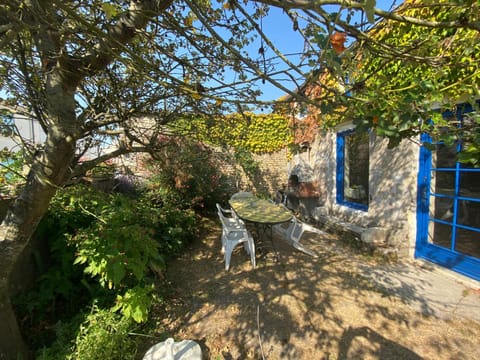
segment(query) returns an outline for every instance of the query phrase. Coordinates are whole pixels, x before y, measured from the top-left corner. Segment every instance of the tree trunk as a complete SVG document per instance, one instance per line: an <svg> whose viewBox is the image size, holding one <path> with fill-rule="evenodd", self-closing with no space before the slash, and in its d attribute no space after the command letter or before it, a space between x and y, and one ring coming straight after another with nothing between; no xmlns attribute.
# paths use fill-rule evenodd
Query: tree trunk
<svg viewBox="0 0 480 360"><path fill-rule="evenodd" d="M37 45L42 67L38 72L43 76L42 87L38 94L38 99L30 99L35 103L39 102L46 107L45 125L48 129L47 139L42 150L33 161L26 185L7 213L0 227L0 359L17 359L17 354L27 358L27 354L9 298L9 280L15 264L35 231L39 222L47 211L51 199L55 193L69 178L76 147L76 141L82 137L85 125L76 118L75 90L80 82L87 76L91 76L103 70L123 50L118 44L126 44L134 38L137 29L143 29L151 17L164 11L174 1L170 0L131 1L129 12L119 20L117 24L109 29L109 38L99 42L99 46L87 50L83 58L76 57L83 51L73 51L76 55L70 58L68 54L69 46L63 43L60 29L55 29L56 21L56 7L48 2L32 2L31 6L26 7L26 14L30 15L29 10L35 15L28 18L32 23L29 27L32 31L32 44Z"/></svg>
<svg viewBox="0 0 480 360"><path fill-rule="evenodd" d="M21 359L27 359L31 358L27 347L24 342L14 313L10 301L8 289L4 287L5 283L0 286L0 343L0 360Z"/></svg>
<svg viewBox="0 0 480 360"><path fill-rule="evenodd" d="M17 359L17 354L23 354L24 358L28 358L22 338L9 299L9 279L14 266L36 229L38 224L48 209L49 204L57 189L64 181L67 171L73 157L75 148L65 138L50 142L51 148L47 149L42 157L36 161L29 175L29 181L8 212L0 227L0 256L1 260L0 273L0 314L2 321L0 325L0 359Z"/></svg>
<svg viewBox="0 0 480 360"><path fill-rule="evenodd" d="M17 359L17 353L27 358L24 344L9 299L9 282L10 276L18 259L34 233L39 222L47 211L51 200L58 188L62 186L68 178L70 167L75 154L75 140L80 127L76 120L73 88L70 92L67 87L63 86L59 77L52 79L52 90L49 94L50 103L49 113L52 120L43 149L34 160L25 186L7 213L0 227L0 313L2 321L0 325L0 359ZM4 321L7 326L2 328ZM59 92L57 88L63 88Z"/></svg>

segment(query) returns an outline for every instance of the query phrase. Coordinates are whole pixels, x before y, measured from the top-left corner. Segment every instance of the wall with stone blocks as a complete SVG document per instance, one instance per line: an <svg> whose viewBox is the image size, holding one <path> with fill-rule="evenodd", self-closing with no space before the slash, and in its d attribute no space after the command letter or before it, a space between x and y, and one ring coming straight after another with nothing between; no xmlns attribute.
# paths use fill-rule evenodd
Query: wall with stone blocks
<svg viewBox="0 0 480 360"><path fill-rule="evenodd" d="M363 237L364 241L384 248L389 252L393 250L400 256L413 256L416 236L416 217L417 183L419 146L414 142L407 139L402 141L398 146L392 149L388 149L388 140L377 136L372 133L369 139L369 198L368 211L357 210L346 206L337 204L336 197L336 131L328 131L317 138L308 153L303 153L294 157L289 166L291 170L298 173L301 181L311 180L318 183L318 190L321 194L320 207L311 210L311 217L318 219L335 218L337 222L348 223L365 230Z"/></svg>
<svg viewBox="0 0 480 360"><path fill-rule="evenodd" d="M237 190L252 191L263 196L273 196L276 191L288 183L288 154L286 149L274 153L264 154L254 154L253 159L259 167L259 171L253 176L246 173L238 163L234 160L234 154L224 149L216 149L215 152L217 159L220 162L222 171L225 175L229 176L232 182L231 186Z"/></svg>
<svg viewBox="0 0 480 360"><path fill-rule="evenodd" d="M259 155L254 155L254 160L258 162L260 167L260 172L256 186L258 192L267 193L273 196L277 190L281 189L287 185L288 181L288 154L286 149L285 149L275 153Z"/></svg>

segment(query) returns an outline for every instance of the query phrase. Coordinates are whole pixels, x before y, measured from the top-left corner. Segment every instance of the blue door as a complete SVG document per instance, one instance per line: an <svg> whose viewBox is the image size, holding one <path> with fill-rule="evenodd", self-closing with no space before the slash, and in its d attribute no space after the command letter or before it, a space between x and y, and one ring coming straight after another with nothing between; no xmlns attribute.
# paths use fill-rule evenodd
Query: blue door
<svg viewBox="0 0 480 360"><path fill-rule="evenodd" d="M415 256L432 262L480 281L480 169L456 161L456 154L462 145L458 143L449 146L443 143L436 143L429 147L422 146L420 153L420 163L418 183L417 236ZM442 115L449 120L457 120L461 127L468 118L468 112L472 111L471 106L461 106L456 113L450 112ZM422 142L432 142L428 135L423 135Z"/></svg>

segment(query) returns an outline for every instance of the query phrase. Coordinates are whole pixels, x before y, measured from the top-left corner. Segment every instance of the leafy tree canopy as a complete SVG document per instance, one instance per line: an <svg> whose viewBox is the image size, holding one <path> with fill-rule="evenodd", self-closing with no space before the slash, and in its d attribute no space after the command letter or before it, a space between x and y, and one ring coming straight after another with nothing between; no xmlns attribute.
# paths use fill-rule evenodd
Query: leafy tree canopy
<svg viewBox="0 0 480 360"><path fill-rule="evenodd" d="M480 27L478 1L468 0L413 2L412 12L394 12L378 9L375 0L315 0L263 0L253 1L163 0L109 1L91 0L53 1L5 0L0 5L0 110L27 114L39 122L47 135L46 141L39 145L25 144L30 170L24 185L0 227L0 317L6 321L8 333L0 333L0 357L10 358L25 352L8 297L8 280L16 260L25 247L58 188L105 160L130 152L156 151L169 124L192 115L214 119L220 114L246 112L251 105L269 105L259 100L260 88L268 82L290 95L280 101L319 106L325 115L329 105L311 98L298 91L307 78L313 78L326 70L337 79L349 80L338 86L338 80L321 85L330 96L331 110L340 109L351 118L366 119L374 124L376 110L379 127L393 131L391 138L410 135L415 128L410 115L420 115L424 105L433 100L432 89L449 98L457 94L474 95L473 87L478 86L478 37ZM305 43L301 54L285 54L263 33L262 22L268 15L272 6L283 9L289 26ZM335 33L345 33L347 42L353 40L364 50L343 52L342 36L336 37L333 46L330 40ZM389 20L382 27L368 32L379 20ZM103 142L109 146L101 153L94 152ZM434 40L443 41L443 46L436 49ZM139 121L149 114L155 121Z"/></svg>
<svg viewBox="0 0 480 360"><path fill-rule="evenodd" d="M392 18L386 19L359 37L356 43L338 54L332 52L330 66L319 69L316 81L317 90L315 96L320 105L320 122L325 126L331 126L346 120L353 120L362 129L374 129L378 135L389 137L392 147L403 138L414 136L427 131L434 139L451 143L460 137L465 145L461 160L479 165L480 155L478 140L480 121L478 111L480 72L480 33L478 27L480 10L478 1L423 1L409 0L395 12L396 16L417 19L426 26L420 26L415 22L399 22ZM478 113L473 113L461 124L456 120L442 118L441 114L446 110L455 110L460 103L470 103ZM448 24L471 23L470 27L448 26ZM440 26L432 26L428 24L444 24Z"/></svg>
<svg viewBox="0 0 480 360"><path fill-rule="evenodd" d="M165 125L188 113L214 117L220 114L245 111L248 105L266 106L259 98L263 83L268 82L290 94L289 100L322 107L323 113L333 113L338 104L349 105L345 118L382 118L380 133L393 137L409 136L410 132L405 132L405 122L412 121L411 103L414 97L417 112L420 106L445 97L452 101L460 95L473 95L478 81L478 43L479 25L477 1L408 1L409 6L397 11L380 10L374 1L255 1L144 1L132 3L125 1L79 1L27 2L10 0L1 5L0 28L2 35L0 65L2 94L9 98L3 105L35 116L48 131L55 122L53 112L61 113L62 99L52 100L59 88L48 88L58 78L63 88L74 94L74 139L83 146L80 156L103 141L115 142L118 148L128 143L138 145L116 150L112 156L129 151L145 151L151 145L140 132L135 119L147 114L157 114L156 128L141 129L159 135ZM284 54L262 32L262 20L268 17L272 6L284 8L286 27L291 27L304 42L304 54ZM323 82L324 96L330 97L328 106L297 91L306 79L326 70L336 78L349 79L350 84L340 90L333 83ZM331 38L338 33L346 34L344 40L357 42L341 55ZM398 4L392 1L390 10ZM339 98L332 102L332 94ZM85 171L85 165L77 171Z"/></svg>

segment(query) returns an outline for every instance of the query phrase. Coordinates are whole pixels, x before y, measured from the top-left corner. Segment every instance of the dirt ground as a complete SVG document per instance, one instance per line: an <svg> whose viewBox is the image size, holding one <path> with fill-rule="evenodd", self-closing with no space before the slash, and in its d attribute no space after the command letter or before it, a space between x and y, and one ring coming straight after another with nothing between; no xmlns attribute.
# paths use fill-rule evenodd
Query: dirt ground
<svg viewBox="0 0 480 360"><path fill-rule="evenodd" d="M180 258L170 263L168 267L166 291L167 311L159 316L159 327L177 341L188 339L198 342L201 346L205 359L433 359L480 359L480 323L459 318L446 320L420 314L397 297L389 294L359 274L358 265L368 263L375 265L377 259L363 255L340 241L336 235L304 235L304 243L320 256L315 258L299 252L276 236L274 242L278 258L269 243L257 245L257 269L252 270L249 259L242 246L237 247L232 257L230 272L225 271L220 242L220 226L213 221L215 228L199 240Z"/></svg>

